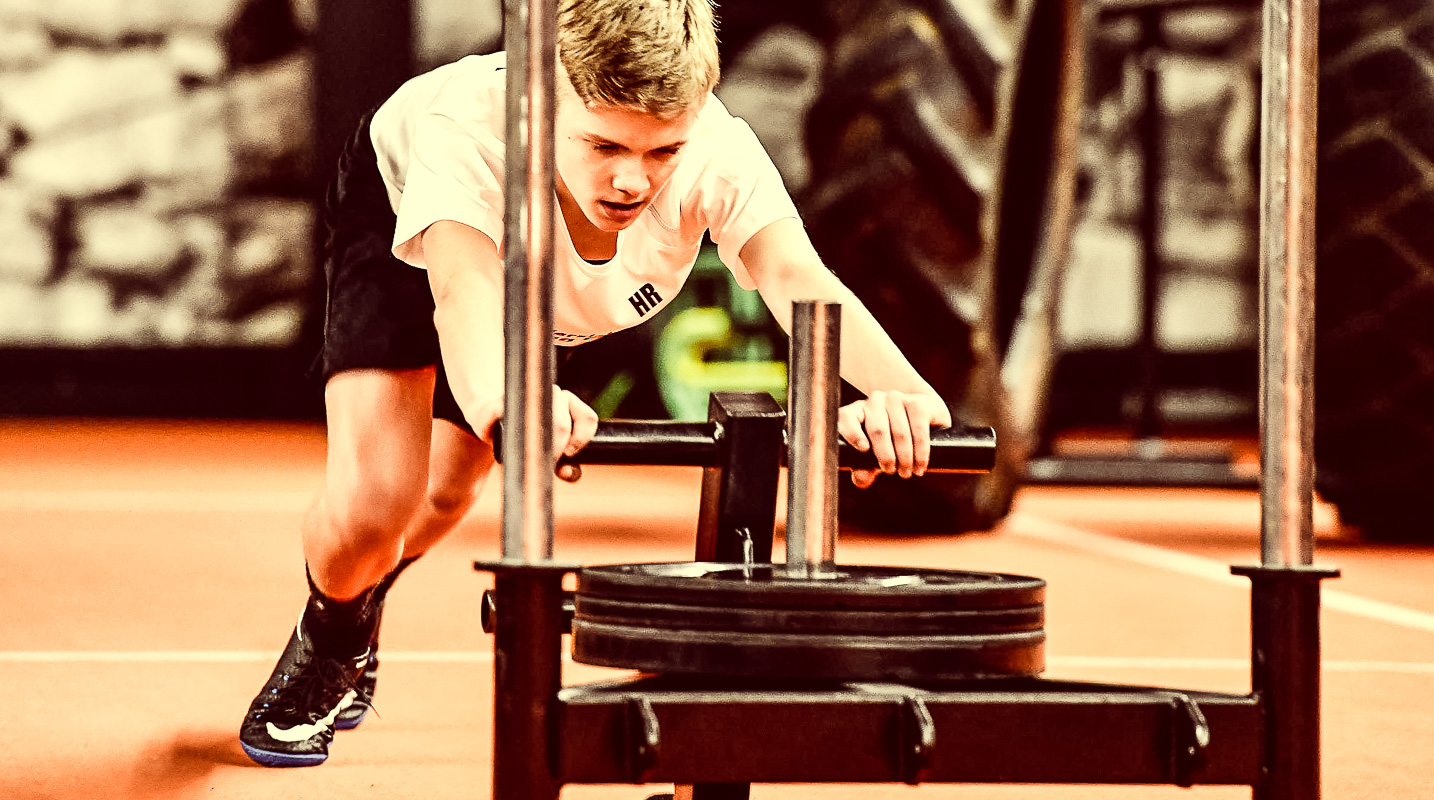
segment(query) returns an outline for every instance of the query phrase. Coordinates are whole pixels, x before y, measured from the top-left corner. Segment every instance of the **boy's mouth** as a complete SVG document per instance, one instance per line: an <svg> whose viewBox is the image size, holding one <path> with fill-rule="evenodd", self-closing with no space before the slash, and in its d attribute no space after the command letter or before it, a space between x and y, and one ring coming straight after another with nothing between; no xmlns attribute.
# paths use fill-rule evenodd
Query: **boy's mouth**
<svg viewBox="0 0 1434 800"><path fill-rule="evenodd" d="M627 203L622 203L604 200L600 200L599 205L606 217L615 222L626 222L635 217L643 205L642 201Z"/></svg>

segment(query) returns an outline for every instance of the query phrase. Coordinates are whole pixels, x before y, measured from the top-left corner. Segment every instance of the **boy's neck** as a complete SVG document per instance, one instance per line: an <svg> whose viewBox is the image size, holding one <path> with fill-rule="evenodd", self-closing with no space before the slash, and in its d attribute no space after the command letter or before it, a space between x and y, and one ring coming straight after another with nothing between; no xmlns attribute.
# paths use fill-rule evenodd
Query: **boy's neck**
<svg viewBox="0 0 1434 800"><path fill-rule="evenodd" d="M558 204L571 241L580 258L590 261L605 261L615 256L618 236L616 232L604 232L592 224L572 197L560 184L558 188Z"/></svg>

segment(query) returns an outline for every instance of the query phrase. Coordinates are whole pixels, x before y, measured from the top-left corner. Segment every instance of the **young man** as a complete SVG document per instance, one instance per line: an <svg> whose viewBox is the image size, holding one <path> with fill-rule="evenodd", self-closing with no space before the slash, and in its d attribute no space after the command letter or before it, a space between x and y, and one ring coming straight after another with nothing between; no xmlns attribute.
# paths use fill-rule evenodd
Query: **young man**
<svg viewBox="0 0 1434 800"><path fill-rule="evenodd" d="M329 445L325 489L305 521L302 537L312 593L275 671L250 707L239 736L249 757L267 766L302 766L324 762L335 729L355 727L366 713L375 683L377 632L385 595L397 575L455 526L472 504L495 460L487 437L503 409L503 163L504 55L465 58L409 81L362 123L343 155L326 206L329 293L323 358ZM558 225L555 273L555 344L570 347L640 323L674 298L692 268L706 232L742 287L756 288L783 327L789 329L793 299L830 299L843 303L842 376L869 397L840 410L839 430L855 447L874 449L883 471L909 477L926 469L930 427L950 425L949 411L857 300L823 265L809 242L778 173L746 124L730 116L711 94L719 76L711 0L560 0L556 148ZM596 414L571 393L557 389L554 402L555 451L574 454L592 437ZM875 472L853 474L858 485L870 485ZM558 477L575 481L577 468L564 466Z"/></svg>

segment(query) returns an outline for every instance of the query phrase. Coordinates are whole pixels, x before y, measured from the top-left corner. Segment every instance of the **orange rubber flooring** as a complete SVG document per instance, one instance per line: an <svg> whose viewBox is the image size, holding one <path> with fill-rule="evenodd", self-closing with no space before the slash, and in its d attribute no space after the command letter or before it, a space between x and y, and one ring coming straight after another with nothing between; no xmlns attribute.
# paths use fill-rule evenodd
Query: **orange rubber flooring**
<svg viewBox="0 0 1434 800"><path fill-rule="evenodd" d="M373 714L359 730L338 733L329 762L318 768L271 770L250 764L236 743L239 721L293 627L306 593L297 529L301 515L322 482L324 439L321 427L309 424L28 421L0 421L0 800L17 800L474 798L490 796L492 645L478 625L478 600L491 579L472 570L472 560L497 556L497 481L460 529L408 572L390 597L382 641L384 665ZM1248 588L1227 566L1258 561L1258 498L1232 491L1027 488L1009 520L988 535L903 537L846 534L837 553L841 562L972 569L1034 575L1047 579L1048 677L1236 692L1249 691ZM1341 567L1344 578L1324 584L1323 797L1342 800L1434 798L1434 547L1373 546L1341 533L1331 511L1318 509L1318 563ZM558 557L588 564L689 559L699 491L696 469L590 467L581 483L557 489ZM935 785L758 785L753 798L960 798L964 799L1249 798L1248 787ZM567 786L563 797L640 800L663 786ZM613 676L605 670L569 664L567 684Z"/></svg>

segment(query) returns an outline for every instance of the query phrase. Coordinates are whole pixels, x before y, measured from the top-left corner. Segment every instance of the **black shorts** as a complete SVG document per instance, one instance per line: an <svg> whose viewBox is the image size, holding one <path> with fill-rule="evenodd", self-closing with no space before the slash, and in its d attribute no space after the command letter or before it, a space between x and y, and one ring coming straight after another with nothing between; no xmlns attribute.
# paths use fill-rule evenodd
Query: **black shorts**
<svg viewBox="0 0 1434 800"><path fill-rule="evenodd" d="M311 372L325 382L338 372L355 369L414 369L437 365L439 371L433 399L433 417L448 420L472 432L454 398L443 370L437 332L433 322L434 303L426 271L407 264L392 255L391 248L396 222L379 170L370 134L371 111L363 116L340 156L336 174L325 195L322 214L325 238L323 256L327 290L323 346Z"/></svg>
<svg viewBox="0 0 1434 800"><path fill-rule="evenodd" d="M437 365L437 378L433 400L433 418L447 420L472 433L452 393L441 359L438 336L433 320L435 306L426 271L407 264L392 255L391 246L397 220L389 202L370 135L372 112L365 114L341 155L336 175L326 191L322 216L325 236L324 259L327 293L323 345L310 373L325 382L336 373L354 369L414 369Z"/></svg>

